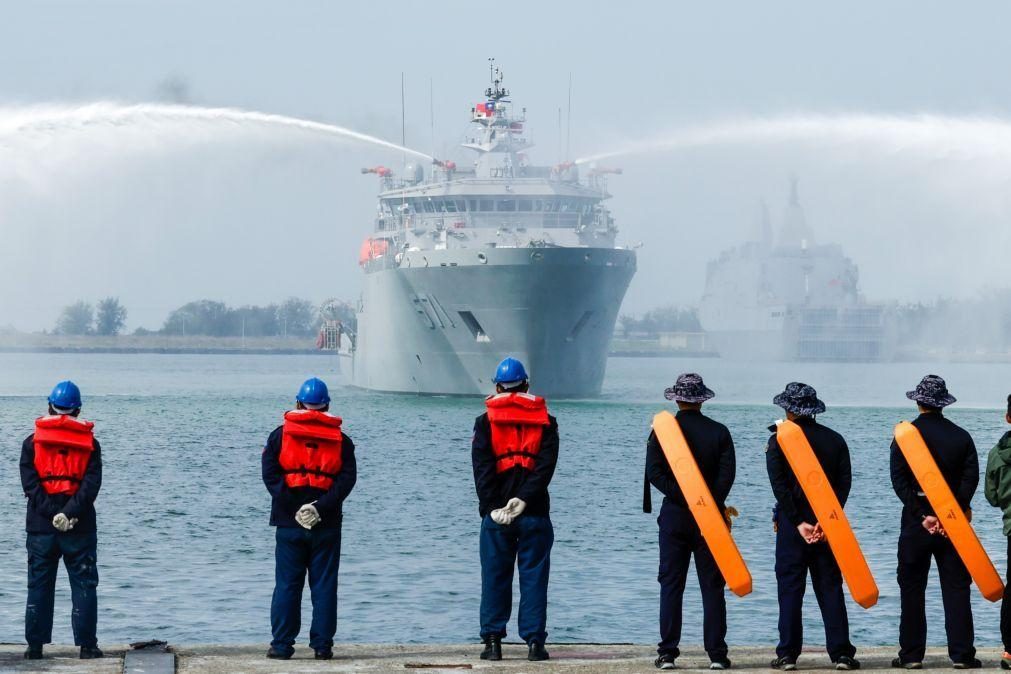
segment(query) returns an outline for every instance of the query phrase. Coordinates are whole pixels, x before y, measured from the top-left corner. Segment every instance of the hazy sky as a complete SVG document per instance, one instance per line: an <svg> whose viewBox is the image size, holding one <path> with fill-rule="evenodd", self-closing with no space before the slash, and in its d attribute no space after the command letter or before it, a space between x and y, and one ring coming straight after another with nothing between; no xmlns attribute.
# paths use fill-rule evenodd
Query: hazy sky
<svg viewBox="0 0 1011 674"><path fill-rule="evenodd" d="M558 158L558 110L565 105L568 77L573 79L572 156L579 156L709 123L791 114L936 114L1004 119L1011 117L1011 88L1007 84L1011 7L1007 3L875 2L707 2L511 2L506 6L464 2L62 2L0 2L0 105L164 100L167 80L183 83L193 104L238 107L340 124L399 141L401 76L407 76L408 145L455 156L469 110L487 84L487 56L497 57L517 104L528 108L536 159L550 164ZM209 128L189 136L184 128L153 138L148 130L107 131L86 140L61 136L6 148L0 139L0 284L0 326L50 327L60 305L119 294L131 311L130 326L158 327L169 308L204 296L236 303L277 301L288 295L358 297L357 246L371 228L376 183L357 169L400 159L386 151L293 136ZM792 174L798 175L809 219L821 241L838 241L860 266L865 292L876 299L965 295L1006 281L1011 145L980 153L979 139L969 150L909 151L910 137L879 147L831 142L732 143L612 160L626 171L611 181L612 205L624 241L641 241L640 270L625 304L629 312L669 303L694 304L702 291L706 261L747 234L764 197L778 221ZM435 143L431 129L430 88L434 93Z"/></svg>

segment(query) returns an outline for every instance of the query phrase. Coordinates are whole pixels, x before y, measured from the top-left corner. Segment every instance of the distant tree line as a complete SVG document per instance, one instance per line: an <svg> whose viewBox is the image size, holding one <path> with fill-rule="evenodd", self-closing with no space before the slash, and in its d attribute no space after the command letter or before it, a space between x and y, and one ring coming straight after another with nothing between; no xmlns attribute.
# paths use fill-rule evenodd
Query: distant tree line
<svg viewBox="0 0 1011 674"><path fill-rule="evenodd" d="M702 331L695 308L672 306L665 306L648 311L638 318L632 315L621 315L619 321L621 333L626 336L633 333L650 336L655 336L661 333L680 332L698 332Z"/></svg>
<svg viewBox="0 0 1011 674"><path fill-rule="evenodd" d="M317 306L309 300L293 297L281 302L262 306L250 305L231 307L223 302L204 299L187 303L171 312L159 330L137 329L134 334L143 335L154 334L229 337L245 335L251 337L276 337L280 336L311 337L319 330L321 319ZM109 297L99 302L96 307L85 301L79 301L64 308L58 319L54 333L66 335L119 335L125 326L127 311L117 298ZM353 330L357 321L350 305L342 304L335 307L338 320Z"/></svg>
<svg viewBox="0 0 1011 674"><path fill-rule="evenodd" d="M127 316L127 311L116 297L108 297L98 302L97 309L89 303L84 301L79 301L64 308L57 321L54 332L63 335L90 335L113 336L120 334L124 327Z"/></svg>
<svg viewBox="0 0 1011 674"><path fill-rule="evenodd" d="M319 328L319 316L316 306L310 301L297 298L290 298L281 303L262 306L249 305L233 308L220 301L201 300L188 303L170 313L160 332L167 335L246 336L287 336L306 337L315 335Z"/></svg>

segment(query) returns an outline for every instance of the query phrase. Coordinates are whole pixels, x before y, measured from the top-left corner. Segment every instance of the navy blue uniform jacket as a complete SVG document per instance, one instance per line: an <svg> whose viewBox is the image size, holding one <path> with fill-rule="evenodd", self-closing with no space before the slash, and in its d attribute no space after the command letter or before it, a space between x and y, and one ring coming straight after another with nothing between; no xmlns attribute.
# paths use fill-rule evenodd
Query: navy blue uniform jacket
<svg viewBox="0 0 1011 674"><path fill-rule="evenodd" d="M795 420L802 430L842 506L846 505L852 484L852 469L850 455L847 444L840 434L810 417L800 417ZM776 498L779 514L795 527L804 522L816 524L817 520L805 495L778 443L775 433L769 439L766 455L767 469L774 494Z"/></svg>
<svg viewBox="0 0 1011 674"><path fill-rule="evenodd" d="M975 445L969 433L939 413L920 414L912 423L920 432L944 478L963 510L968 510L979 481L979 461ZM934 514L894 438L891 444L890 469L893 488L904 506L902 517L905 524L922 521L923 517Z"/></svg>
<svg viewBox="0 0 1011 674"><path fill-rule="evenodd" d="M79 519L72 531L76 533L87 533L96 531L97 527L94 503L100 490L102 482L102 472L101 449L99 442L94 439L94 448L78 491L73 495L46 493L34 464L35 454L33 433L23 440L20 463L20 471L23 490L28 501L27 506L26 531L30 533L50 534L59 533L52 524L53 517L61 512L69 518Z"/></svg>
<svg viewBox="0 0 1011 674"><path fill-rule="evenodd" d="M549 414L549 425L544 428L539 452L535 460L535 466L532 472L518 466L499 474L495 468L496 461L491 446L491 427L486 413L476 418L472 446L472 462L476 488L479 501L479 513L483 517L495 509L503 507L512 498L518 498L527 503L524 514L536 516L548 516L550 509L548 486L553 476L557 461L559 442L558 428L556 418Z"/></svg>
<svg viewBox="0 0 1011 674"><path fill-rule="evenodd" d="M709 489L718 506L722 511L735 479L736 471L735 448L729 431L726 426L706 416L697 410L682 410L677 412L676 417L690 449ZM646 475L650 483L664 494L664 503L687 510L685 498L665 456L655 433L651 432L647 442L646 465ZM651 512L651 501L647 487L644 497L644 512Z"/></svg>
<svg viewBox="0 0 1011 674"><path fill-rule="evenodd" d="M303 505L314 502L322 521L313 528L339 528L342 520L342 504L355 485L357 478L357 469L353 441L342 432L342 464L341 471L328 490L309 487L291 488L286 485L279 459L283 426L279 426L270 435L262 455L262 479L272 497L270 526L299 527L294 516Z"/></svg>

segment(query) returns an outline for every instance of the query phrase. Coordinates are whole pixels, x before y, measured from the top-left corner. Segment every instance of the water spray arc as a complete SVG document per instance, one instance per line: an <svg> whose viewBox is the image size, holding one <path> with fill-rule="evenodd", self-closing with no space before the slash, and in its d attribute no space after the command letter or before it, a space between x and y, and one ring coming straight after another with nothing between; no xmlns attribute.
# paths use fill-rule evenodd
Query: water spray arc
<svg viewBox="0 0 1011 674"><path fill-rule="evenodd" d="M191 106L154 104L120 104L106 101L78 106L52 105L0 108L0 148L14 139L39 134L51 135L61 132L72 133L104 128L112 128L151 123L203 122L207 124L264 126L270 128L283 128L368 143L431 161L433 157L425 153L366 134L339 126L281 115L229 108L207 108Z"/></svg>
<svg viewBox="0 0 1011 674"><path fill-rule="evenodd" d="M685 149L732 145L750 145L796 143L836 147L857 145L869 147L880 153L917 152L940 158L971 158L1002 157L1011 163L1011 120L993 117L960 117L937 115L880 115L846 114L836 115L799 114L764 118L750 118L684 126L649 139L633 141L622 147L576 159L576 164L586 164L621 156L630 156Z"/></svg>

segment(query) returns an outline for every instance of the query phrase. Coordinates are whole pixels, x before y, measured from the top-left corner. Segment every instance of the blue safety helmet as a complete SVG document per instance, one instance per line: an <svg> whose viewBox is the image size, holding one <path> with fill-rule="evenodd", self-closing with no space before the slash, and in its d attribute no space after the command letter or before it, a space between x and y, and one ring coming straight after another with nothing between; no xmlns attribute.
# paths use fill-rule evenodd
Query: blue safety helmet
<svg viewBox="0 0 1011 674"><path fill-rule="evenodd" d="M302 384L296 397L296 400L307 405L324 405L329 404L330 400L327 386L321 379L313 377L307 380Z"/></svg>
<svg viewBox="0 0 1011 674"><path fill-rule="evenodd" d="M493 382L501 385L514 384L528 380L528 376L523 364L518 360L511 357L506 357L497 367Z"/></svg>
<svg viewBox="0 0 1011 674"><path fill-rule="evenodd" d="M66 410L72 410L82 408L82 402L81 393L79 387L70 380L65 380L56 384L48 398L48 401L53 407Z"/></svg>

